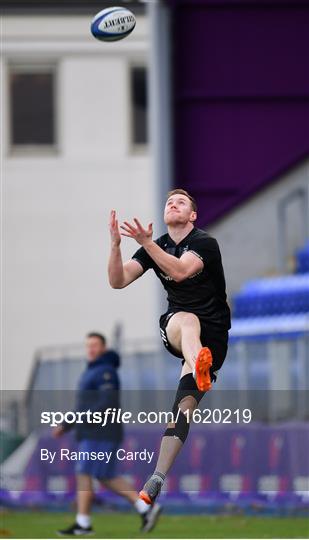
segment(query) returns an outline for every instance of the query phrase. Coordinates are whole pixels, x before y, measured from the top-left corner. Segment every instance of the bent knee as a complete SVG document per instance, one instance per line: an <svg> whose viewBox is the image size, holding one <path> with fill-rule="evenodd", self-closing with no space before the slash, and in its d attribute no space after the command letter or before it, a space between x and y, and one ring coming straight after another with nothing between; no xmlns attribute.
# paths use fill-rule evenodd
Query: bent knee
<svg viewBox="0 0 309 540"><path fill-rule="evenodd" d="M170 323L174 322L174 323L179 325L180 328L184 328L182 327L187 326L193 327L191 326L196 326L200 327L200 323L198 318L195 314L187 312L178 312L171 318Z"/></svg>

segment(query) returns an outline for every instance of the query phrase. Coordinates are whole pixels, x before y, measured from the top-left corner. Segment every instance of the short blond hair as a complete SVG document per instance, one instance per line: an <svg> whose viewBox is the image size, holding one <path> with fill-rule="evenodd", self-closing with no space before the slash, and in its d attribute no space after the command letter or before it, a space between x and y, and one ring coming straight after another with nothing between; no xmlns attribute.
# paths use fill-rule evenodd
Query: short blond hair
<svg viewBox="0 0 309 540"><path fill-rule="evenodd" d="M191 202L192 210L195 212L197 212L197 205L195 199L185 190L180 188L176 188L176 189L169 191L167 195L167 200L173 195L179 194L182 195L186 196L190 201Z"/></svg>

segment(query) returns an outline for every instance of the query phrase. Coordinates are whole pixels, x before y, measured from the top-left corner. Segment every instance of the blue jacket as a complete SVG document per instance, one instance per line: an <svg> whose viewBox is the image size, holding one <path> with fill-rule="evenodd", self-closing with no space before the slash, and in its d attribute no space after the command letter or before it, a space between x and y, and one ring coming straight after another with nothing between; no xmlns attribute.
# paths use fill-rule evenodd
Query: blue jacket
<svg viewBox="0 0 309 540"><path fill-rule="evenodd" d="M104 413L104 410L110 407L116 409L120 408L120 383L117 370L120 365L120 359L118 354L114 350L109 350L94 361L88 362L85 370L81 374L78 385L76 403L76 411L87 411ZM109 440L120 442L122 438L122 424L115 423L111 423L108 416L108 423L103 428L101 423L87 423L85 416L82 423L68 424L64 424L65 430L75 427L76 436L78 440L86 439Z"/></svg>

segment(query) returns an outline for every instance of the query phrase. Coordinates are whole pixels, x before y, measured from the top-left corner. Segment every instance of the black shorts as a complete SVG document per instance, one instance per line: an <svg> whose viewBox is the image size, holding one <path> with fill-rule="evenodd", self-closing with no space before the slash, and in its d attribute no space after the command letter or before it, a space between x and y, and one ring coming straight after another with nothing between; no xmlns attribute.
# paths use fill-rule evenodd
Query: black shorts
<svg viewBox="0 0 309 540"><path fill-rule="evenodd" d="M202 317L196 315L199 319L201 327L201 334L200 339L203 347L208 347L211 351L213 360L212 371L215 372L221 368L226 357L228 345L228 330L222 329L222 330L205 322ZM160 317L160 331L162 340L166 348L170 353L179 358L183 358L183 355L175 350L168 341L166 330L167 324L171 318L176 312L169 311Z"/></svg>

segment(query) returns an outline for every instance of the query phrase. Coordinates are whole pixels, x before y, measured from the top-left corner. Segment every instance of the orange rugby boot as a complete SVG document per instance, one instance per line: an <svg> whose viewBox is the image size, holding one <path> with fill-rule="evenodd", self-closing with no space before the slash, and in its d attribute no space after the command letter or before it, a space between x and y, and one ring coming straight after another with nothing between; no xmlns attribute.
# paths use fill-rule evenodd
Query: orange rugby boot
<svg viewBox="0 0 309 540"><path fill-rule="evenodd" d="M196 380L197 386L200 391L206 392L212 388L210 369L212 366L212 355L210 349L207 347L203 347L200 351L197 357L196 362L195 371L196 369Z"/></svg>

